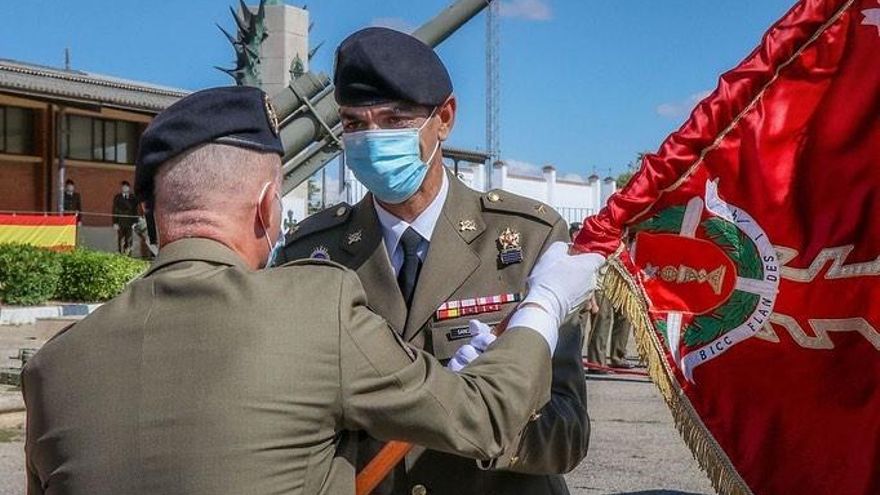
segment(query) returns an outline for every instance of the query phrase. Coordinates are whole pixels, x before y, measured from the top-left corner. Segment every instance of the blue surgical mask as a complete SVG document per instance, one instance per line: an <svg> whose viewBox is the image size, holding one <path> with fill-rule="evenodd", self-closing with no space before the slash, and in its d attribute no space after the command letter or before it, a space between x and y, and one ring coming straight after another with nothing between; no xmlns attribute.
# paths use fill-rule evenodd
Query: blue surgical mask
<svg viewBox="0 0 880 495"><path fill-rule="evenodd" d="M278 237L274 245L272 245L266 265L266 267L274 266L276 260L278 255L283 248L285 243L283 229L279 229Z"/></svg>
<svg viewBox="0 0 880 495"><path fill-rule="evenodd" d="M420 149L420 132L431 118L430 116L420 128L367 130L342 134L342 140L345 152L345 162L359 181L380 201L390 204L403 203L417 192L425 178L430 164L440 145L439 140L427 161L422 161Z"/></svg>

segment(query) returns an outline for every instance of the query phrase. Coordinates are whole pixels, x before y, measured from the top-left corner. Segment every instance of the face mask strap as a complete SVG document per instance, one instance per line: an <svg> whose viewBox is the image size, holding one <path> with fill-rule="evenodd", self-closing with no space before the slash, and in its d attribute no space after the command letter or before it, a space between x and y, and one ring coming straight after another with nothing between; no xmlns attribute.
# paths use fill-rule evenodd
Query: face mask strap
<svg viewBox="0 0 880 495"><path fill-rule="evenodd" d="M438 139L436 144L433 150L425 162L426 165L430 166L432 161L440 147L440 140ZM428 122L434 117L436 112L439 107L434 107L434 108L429 115L425 121L418 129L420 135L421 131L427 126Z"/></svg>
<svg viewBox="0 0 880 495"><path fill-rule="evenodd" d="M257 206L257 210L258 218L263 226L264 232L264 237L267 243L268 249L271 254L272 248L272 244L269 238L268 233L268 226L262 217L261 206L262 202L267 191L272 182L268 182L262 187Z"/></svg>

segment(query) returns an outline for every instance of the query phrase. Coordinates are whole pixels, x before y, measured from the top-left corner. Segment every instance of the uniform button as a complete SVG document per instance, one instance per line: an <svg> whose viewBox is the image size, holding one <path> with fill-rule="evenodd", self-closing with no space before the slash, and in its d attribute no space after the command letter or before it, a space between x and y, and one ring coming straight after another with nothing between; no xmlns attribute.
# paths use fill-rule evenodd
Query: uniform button
<svg viewBox="0 0 880 495"><path fill-rule="evenodd" d="M515 465L518 461L519 460L518 456L514 456L510 458L510 464L511 466Z"/></svg>
<svg viewBox="0 0 880 495"><path fill-rule="evenodd" d="M487 199L491 202L496 202L500 201L501 198L499 194L493 192L488 194Z"/></svg>
<svg viewBox="0 0 880 495"><path fill-rule="evenodd" d="M428 492L426 487L424 485L418 484L414 486L413 486L411 490L411 495L427 495Z"/></svg>
<svg viewBox="0 0 880 495"><path fill-rule="evenodd" d="M341 207L337 209L335 213L335 216L340 217L344 215L346 211L346 209L345 207Z"/></svg>

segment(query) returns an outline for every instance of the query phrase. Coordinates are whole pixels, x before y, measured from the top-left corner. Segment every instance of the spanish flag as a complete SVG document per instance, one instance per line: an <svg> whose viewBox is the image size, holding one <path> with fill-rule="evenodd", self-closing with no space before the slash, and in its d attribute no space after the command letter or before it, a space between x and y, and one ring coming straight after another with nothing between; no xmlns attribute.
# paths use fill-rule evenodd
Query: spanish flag
<svg viewBox="0 0 880 495"><path fill-rule="evenodd" d="M76 244L76 238L77 218L75 214L55 215L11 214L0 214L0 244L19 243L57 250L73 249Z"/></svg>

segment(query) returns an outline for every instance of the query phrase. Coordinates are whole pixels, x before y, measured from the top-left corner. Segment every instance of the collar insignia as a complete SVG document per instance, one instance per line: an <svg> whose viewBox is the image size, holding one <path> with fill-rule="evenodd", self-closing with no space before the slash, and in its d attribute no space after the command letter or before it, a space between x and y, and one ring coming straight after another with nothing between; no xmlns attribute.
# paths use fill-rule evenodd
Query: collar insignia
<svg viewBox="0 0 880 495"><path fill-rule="evenodd" d="M459 223L459 232L472 231L476 231L476 222L473 220L461 220Z"/></svg>
<svg viewBox="0 0 880 495"><path fill-rule="evenodd" d="M362 230L357 230L359 231L352 232L348 234L347 239L347 243L348 245L352 245L361 241L362 239Z"/></svg>

